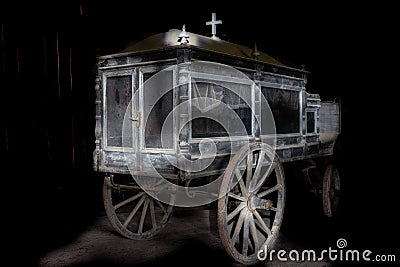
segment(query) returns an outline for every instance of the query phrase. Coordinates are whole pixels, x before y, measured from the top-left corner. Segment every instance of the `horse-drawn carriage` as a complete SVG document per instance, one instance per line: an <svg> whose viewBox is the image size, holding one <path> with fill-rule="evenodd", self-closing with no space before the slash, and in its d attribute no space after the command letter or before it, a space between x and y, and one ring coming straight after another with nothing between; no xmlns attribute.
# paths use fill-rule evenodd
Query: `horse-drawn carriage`
<svg viewBox="0 0 400 267"><path fill-rule="evenodd" d="M307 71L286 66L261 51L224 41L214 36L208 37L187 32L183 28L152 36L140 42L132 44L119 53L98 57L96 84L96 114L94 164L95 171L105 173L104 188L104 202L106 211L112 225L123 236L133 239L147 239L154 235L166 225L174 206L186 207L203 206L217 201L217 224L223 246L234 259L245 264L257 263L259 251L272 246L278 235L282 221L285 204L285 179L283 165L287 162L301 161L308 162L331 155L340 130L340 104L336 102L322 102L318 94L311 94L306 91ZM306 180L322 197L325 215L332 216L337 203L337 192L341 189L338 172L334 164L323 165L324 173L318 181L309 177L316 164L309 164L303 170Z"/></svg>

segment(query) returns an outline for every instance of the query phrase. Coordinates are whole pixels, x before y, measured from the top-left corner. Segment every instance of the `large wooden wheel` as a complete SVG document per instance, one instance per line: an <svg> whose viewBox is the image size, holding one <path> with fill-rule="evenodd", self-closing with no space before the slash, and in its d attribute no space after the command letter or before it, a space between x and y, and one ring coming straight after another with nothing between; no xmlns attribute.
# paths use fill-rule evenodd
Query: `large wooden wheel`
<svg viewBox="0 0 400 267"><path fill-rule="evenodd" d="M326 167L323 179L322 198L324 212L326 216L331 217L333 216L337 209L340 195L340 180L339 173L335 165L331 164Z"/></svg>
<svg viewBox="0 0 400 267"><path fill-rule="evenodd" d="M218 229L222 243L229 255L242 264L255 264L258 260L257 255L260 250L269 249L272 247L277 238L282 221L285 202L285 185L283 168L277 155L271 147L262 143L252 143L241 148L228 165L222 182L220 191L222 195L218 201Z"/></svg>
<svg viewBox="0 0 400 267"><path fill-rule="evenodd" d="M150 238L159 232L167 223L171 215L173 207L163 203L153 198L147 194L138 186L134 182L133 178L129 176L115 176L111 175L105 177L103 188L103 199L106 213L114 229L124 237L138 240Z"/></svg>

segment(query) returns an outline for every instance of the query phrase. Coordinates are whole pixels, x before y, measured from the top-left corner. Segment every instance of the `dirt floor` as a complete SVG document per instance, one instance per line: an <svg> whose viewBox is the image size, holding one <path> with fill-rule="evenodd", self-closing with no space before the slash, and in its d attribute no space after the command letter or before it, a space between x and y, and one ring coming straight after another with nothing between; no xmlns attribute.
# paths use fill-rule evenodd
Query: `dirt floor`
<svg viewBox="0 0 400 267"><path fill-rule="evenodd" d="M113 229L105 215L99 216L94 223L69 243L58 247L42 255L39 260L38 265L43 267L58 266L175 266L206 266L218 264L218 266L241 266L231 260L221 246L215 225L210 225L209 210L192 208L192 209L176 209L170 221L160 234L151 240L145 241L135 241L126 239L118 235ZM268 266L330 266L329 262L283 262L276 260L268 263ZM296 249L303 249L305 244L299 244L289 240L283 232L275 248ZM262 267L266 262L260 262Z"/></svg>
<svg viewBox="0 0 400 267"><path fill-rule="evenodd" d="M124 238L115 232L105 214L102 197L102 182L101 178L88 185L71 183L71 187L56 187L51 184L38 190L34 180L30 183L25 184L27 200L19 210L13 205L8 205L14 212L2 220L11 224L3 233L11 233L8 238L3 234L2 238L9 249L4 252L3 264L9 259L9 266L38 266L42 267L59 266L135 266L143 267L152 266L222 266L241 266L233 262L221 245L216 226L216 221L209 219L210 207L186 208L175 208L171 218L164 229L151 240L143 241L135 241ZM278 240L275 244L275 249L296 250L314 249L320 251L329 247L336 247L336 241L340 238L346 238L351 248L370 248L366 242L365 233L359 223L360 219L354 219L357 214L344 196L337 216L329 219L323 214L321 198L307 191L302 180L288 178L286 200L284 216ZM283 262L276 259L272 262L260 262L260 266L331 266L327 259L323 262ZM75 181L81 180L85 177L76 176Z"/></svg>

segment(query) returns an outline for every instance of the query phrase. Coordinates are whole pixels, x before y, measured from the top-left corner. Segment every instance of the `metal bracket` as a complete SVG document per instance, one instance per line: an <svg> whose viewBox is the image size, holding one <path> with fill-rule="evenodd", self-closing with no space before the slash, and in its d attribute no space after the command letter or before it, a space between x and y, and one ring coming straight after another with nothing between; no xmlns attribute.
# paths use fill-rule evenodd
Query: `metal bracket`
<svg viewBox="0 0 400 267"><path fill-rule="evenodd" d="M130 117L129 119L132 121L137 123L136 126L139 127L140 127L140 115L141 115L139 111L137 114L137 117L136 118Z"/></svg>

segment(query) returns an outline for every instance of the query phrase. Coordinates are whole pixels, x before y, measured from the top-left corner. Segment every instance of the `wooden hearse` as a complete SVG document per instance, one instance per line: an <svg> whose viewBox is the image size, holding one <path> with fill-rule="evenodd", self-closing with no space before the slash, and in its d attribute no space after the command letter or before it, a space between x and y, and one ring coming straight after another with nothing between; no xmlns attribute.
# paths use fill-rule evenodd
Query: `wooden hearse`
<svg viewBox="0 0 400 267"><path fill-rule="evenodd" d="M239 262L246 264L256 263L258 254L266 245L270 248L278 236L285 204L285 181L283 165L287 162L300 161L309 162L331 156L340 130L340 103L336 101L322 102L318 94L311 94L306 91L307 71L286 66L263 52L222 40L217 37L208 37L188 32L184 28L154 35L140 42L131 44L119 53L99 56L97 66L96 89L96 109L94 169L104 174L104 202L106 211L112 225L122 236L133 239L146 239L151 237L166 225L174 206L198 206L207 204L213 201L217 202L218 229L222 243L229 255ZM310 164L303 170L306 180L322 197L324 212L330 217L335 210L340 183L338 172L334 164L330 163L317 167L323 170L321 177L317 182L310 178L310 170L317 168L316 164Z"/></svg>

